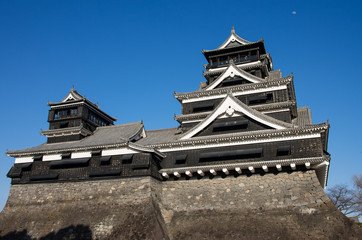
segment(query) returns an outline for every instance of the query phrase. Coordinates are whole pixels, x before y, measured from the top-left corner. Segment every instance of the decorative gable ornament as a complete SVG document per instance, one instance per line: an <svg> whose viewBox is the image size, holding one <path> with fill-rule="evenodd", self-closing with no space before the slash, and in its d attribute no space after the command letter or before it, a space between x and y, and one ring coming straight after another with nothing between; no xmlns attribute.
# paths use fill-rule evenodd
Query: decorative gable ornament
<svg viewBox="0 0 362 240"><path fill-rule="evenodd" d="M216 49L223 49L227 47L231 42L236 42L242 45L250 44L252 42L246 41L248 40L243 39L236 34L233 26L231 32L231 33L227 40L220 46Z"/></svg>
<svg viewBox="0 0 362 240"><path fill-rule="evenodd" d="M243 114L258 122L262 124L278 130L290 128L294 127L293 125L276 119L266 115L258 111L251 108L233 96L230 91L224 99L209 116L202 121L183 135L179 140L184 140L192 138L216 120L220 118L226 117L239 116Z"/></svg>
<svg viewBox="0 0 362 240"><path fill-rule="evenodd" d="M256 83L265 82L265 80L261 78L255 76L245 71L238 68L233 61L230 61L230 63L226 70L213 82L206 88L206 90L210 90L214 89L218 86L226 79L229 77L234 78L232 77L238 76L250 82L251 83Z"/></svg>

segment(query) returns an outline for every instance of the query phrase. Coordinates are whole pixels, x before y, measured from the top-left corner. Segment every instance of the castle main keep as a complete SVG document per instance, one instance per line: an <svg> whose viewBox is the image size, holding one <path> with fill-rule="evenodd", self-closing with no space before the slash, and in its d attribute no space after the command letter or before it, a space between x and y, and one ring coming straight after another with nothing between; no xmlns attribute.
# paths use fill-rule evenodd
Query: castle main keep
<svg viewBox="0 0 362 240"><path fill-rule="evenodd" d="M7 239L232 239L358 239L358 231L348 219L338 211L325 194L323 190L327 183L330 155L327 150L329 122L313 124L310 110L306 107L297 107L292 74L284 77L279 70L274 71L272 58L265 49L264 40L250 42L240 38L232 28L231 34L224 43L214 50L202 50L207 62L204 74L205 80L195 92L173 94L181 105L181 114L174 117L180 125L176 128L147 130L142 122L114 125L115 119L72 88L63 100L49 104L49 129L40 133L47 137L47 142L39 146L6 152L16 160L8 175L12 184L8 201L0 216L0 237Z"/></svg>

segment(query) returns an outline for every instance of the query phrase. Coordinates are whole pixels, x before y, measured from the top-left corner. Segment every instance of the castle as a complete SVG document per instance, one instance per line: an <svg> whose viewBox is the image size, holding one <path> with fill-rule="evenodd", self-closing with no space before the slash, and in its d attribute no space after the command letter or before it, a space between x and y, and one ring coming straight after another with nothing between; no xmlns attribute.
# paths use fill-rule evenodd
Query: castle
<svg viewBox="0 0 362 240"><path fill-rule="evenodd" d="M65 238L90 239L274 239L358 238L357 231L329 200L323 190L327 183L330 155L327 150L329 123L312 124L311 110L306 107L297 107L292 74L284 78L279 70L274 71L272 57L266 52L264 40L250 42L240 38L232 28L230 36L216 49L202 51L207 61L204 74L206 81L201 83L197 91L185 93L175 93L174 97L181 103L181 114L174 116L180 127L147 131L142 122L114 125L115 118L109 115L72 88L66 97L59 102L49 104L49 129L40 132L47 137L47 142L39 146L6 152L16 160L8 175L12 184L8 201L0 217L0 235L5 238L26 237L37 239L61 239Z"/></svg>

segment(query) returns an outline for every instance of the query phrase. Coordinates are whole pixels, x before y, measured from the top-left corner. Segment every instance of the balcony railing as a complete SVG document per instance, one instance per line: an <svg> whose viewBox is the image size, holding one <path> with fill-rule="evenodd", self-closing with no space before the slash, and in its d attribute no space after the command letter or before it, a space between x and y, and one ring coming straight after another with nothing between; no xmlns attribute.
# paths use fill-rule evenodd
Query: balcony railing
<svg viewBox="0 0 362 240"><path fill-rule="evenodd" d="M212 65L208 65L212 67L217 67L221 66L228 65L230 61L233 61L235 63L244 63L258 60L258 56L257 55L253 55L251 56L247 56L240 58L227 60L223 60L218 62L213 62Z"/></svg>

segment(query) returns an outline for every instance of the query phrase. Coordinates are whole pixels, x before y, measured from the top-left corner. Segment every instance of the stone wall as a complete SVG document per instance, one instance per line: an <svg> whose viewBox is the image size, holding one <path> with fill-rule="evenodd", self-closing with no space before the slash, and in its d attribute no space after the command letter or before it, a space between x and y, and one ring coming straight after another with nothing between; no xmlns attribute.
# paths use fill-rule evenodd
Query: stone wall
<svg viewBox="0 0 362 240"><path fill-rule="evenodd" d="M157 215L151 194L151 186L155 180L149 177L135 178L77 182L28 184L11 186L9 198L3 211L0 215L0 235L14 240L13 235L23 231L25 236L40 239L147 239L161 239L165 237ZM66 232L66 238L59 233Z"/></svg>
<svg viewBox="0 0 362 240"><path fill-rule="evenodd" d="M12 185L6 206L0 216L0 239L200 239L358 239L362 234L361 230L336 209L321 188L314 171L300 172L257 175L246 175L209 178L204 178L197 180L171 180L162 182L149 177L106 180L60 183Z"/></svg>

